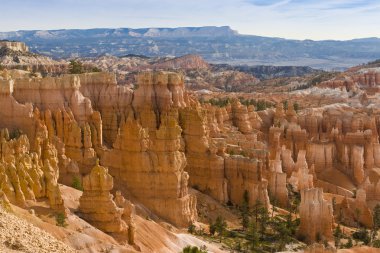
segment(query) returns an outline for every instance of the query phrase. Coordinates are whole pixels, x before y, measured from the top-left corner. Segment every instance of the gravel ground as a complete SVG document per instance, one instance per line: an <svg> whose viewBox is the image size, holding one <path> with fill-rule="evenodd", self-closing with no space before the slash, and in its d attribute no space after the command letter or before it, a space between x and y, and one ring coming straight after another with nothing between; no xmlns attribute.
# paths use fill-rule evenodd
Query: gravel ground
<svg viewBox="0 0 380 253"><path fill-rule="evenodd" d="M15 252L36 253L51 253L55 252L60 253L73 253L78 252L63 243L59 241L49 234L24 220L12 214L5 211L0 204L0 252L7 252L11 253Z"/></svg>

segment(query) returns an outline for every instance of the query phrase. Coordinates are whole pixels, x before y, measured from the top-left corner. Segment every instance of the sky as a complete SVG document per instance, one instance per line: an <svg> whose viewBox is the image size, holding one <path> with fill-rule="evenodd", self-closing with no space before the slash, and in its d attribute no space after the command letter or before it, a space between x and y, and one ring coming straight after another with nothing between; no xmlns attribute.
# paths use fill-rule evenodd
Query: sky
<svg viewBox="0 0 380 253"><path fill-rule="evenodd" d="M242 34L247 34L294 39L308 39L319 40L330 39L343 40L368 37L380 37L380 0L186 0L48 0L0 0L0 31L33 30L83 28L117 28L126 27L131 28L162 27L205 26L222 26L227 25Z"/></svg>

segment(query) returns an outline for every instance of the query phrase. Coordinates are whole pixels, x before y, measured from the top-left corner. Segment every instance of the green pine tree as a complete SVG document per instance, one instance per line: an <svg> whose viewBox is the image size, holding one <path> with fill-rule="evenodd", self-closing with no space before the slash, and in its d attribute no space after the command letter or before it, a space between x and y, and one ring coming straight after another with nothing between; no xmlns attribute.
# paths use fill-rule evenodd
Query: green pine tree
<svg viewBox="0 0 380 253"><path fill-rule="evenodd" d="M240 209L241 213L241 220L243 229L247 229L249 224L249 194L247 190L245 190L243 194L243 201Z"/></svg>

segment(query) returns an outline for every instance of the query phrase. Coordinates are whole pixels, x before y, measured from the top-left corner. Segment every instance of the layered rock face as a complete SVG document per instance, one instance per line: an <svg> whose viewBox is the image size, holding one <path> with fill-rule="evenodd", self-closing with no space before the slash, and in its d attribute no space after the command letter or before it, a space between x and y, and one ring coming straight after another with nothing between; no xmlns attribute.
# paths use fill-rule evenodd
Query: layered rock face
<svg viewBox="0 0 380 253"><path fill-rule="evenodd" d="M230 201L232 203L241 204L244 192L247 191L250 197L250 204L254 205L257 200L269 207L269 201L267 188L268 180L262 176L263 164L265 157L265 151L261 142L257 141L257 137L254 133L261 123L255 116L258 116L236 101L230 106L225 109L203 108L198 105L184 108L180 110L180 124L183 129L183 134L185 142L186 155L188 162L186 169L189 173L190 177L190 183L193 187L205 192L221 202L225 203ZM252 121L255 128L250 127ZM243 154L247 157L245 157L238 154Z"/></svg>
<svg viewBox="0 0 380 253"><path fill-rule="evenodd" d="M288 202L288 198L287 181L291 181L287 179L287 174L282 172L282 166L280 158L280 153L277 153L276 158L276 159L271 161L271 163L269 173L269 187L268 189L270 194L272 198L276 204L277 205L284 207L288 206L289 200Z"/></svg>
<svg viewBox="0 0 380 253"><path fill-rule="evenodd" d="M333 237L332 231L334 218L333 217L333 212L332 205L326 201L323 197L323 190L319 188L313 188L301 190L301 194L300 215L300 225L298 233L302 236L309 242L313 242L321 240L331 240Z"/></svg>
<svg viewBox="0 0 380 253"><path fill-rule="evenodd" d="M135 120L133 111L128 114L128 118L121 123L120 130L113 145L113 150L105 151L102 157L102 163L112 168L111 173L120 178L122 182L126 182L131 193L160 216L179 226L186 226L196 219L196 198L187 193L189 175L185 171L186 159L183 149L183 141L181 135L182 130L178 123L178 108L185 106L183 91L183 81L179 75L161 73L143 73L138 77L139 83L139 88L134 96L132 104L133 108L136 112L137 118Z"/></svg>
<svg viewBox="0 0 380 253"><path fill-rule="evenodd" d="M91 100L91 104L93 109L100 112L101 118L101 134L98 130L98 135L104 137L99 141L105 141L108 145L112 145L116 138L121 122L124 122L132 108L131 105L134 92L125 86L117 85L115 75L110 73L86 73L79 75L80 85L79 90L83 95ZM103 142L99 142L99 146L101 146Z"/></svg>
<svg viewBox="0 0 380 253"><path fill-rule="evenodd" d="M133 245L134 239L134 225L133 223L134 207L132 206L127 207L125 201L120 193L118 195L118 200L117 198L118 205L114 202L113 197L110 192L113 188L113 177L108 173L108 169L98 164L98 161L96 165L91 171L91 173L83 178L83 194L80 199L80 205L79 209L83 218L91 224L103 231L109 233L126 234L129 242ZM126 223L123 218L123 217L125 217Z"/></svg>
<svg viewBox="0 0 380 253"><path fill-rule="evenodd" d="M362 87L371 88L376 87L380 85L380 72L369 69L370 70L363 70L365 71L351 73L349 72L342 78L338 78L330 80L323 82L318 85L319 87L328 88L335 88L344 89L348 91L357 91L360 89L359 86Z"/></svg>
<svg viewBox="0 0 380 253"><path fill-rule="evenodd" d="M207 132L206 113L201 107L196 107L195 109L189 108L185 108L180 111L180 122L183 129L183 136L185 141L187 164L186 169L190 175L190 184L194 187L202 191L207 192L213 197L218 200L225 203L228 201L227 185L227 181L225 177L224 149L223 145L218 149L214 143L209 141L209 137Z"/></svg>
<svg viewBox="0 0 380 253"><path fill-rule="evenodd" d="M10 202L17 205L23 206L27 205L26 200L34 201L39 198L47 197L52 208L58 211L64 211L63 201L58 184L59 171L57 154L54 146L51 146L47 140L39 147L42 152L38 153L30 151L30 146L29 141L26 135L22 135L16 139L10 139L9 134L7 129L1 131L1 151L0 174L0 188Z"/></svg>
<svg viewBox="0 0 380 253"><path fill-rule="evenodd" d="M2 48L2 47L10 49L14 51L27 52L29 51L29 49L26 45L25 43L21 42L10 41L6 41L0 40L0 48Z"/></svg>
<svg viewBox="0 0 380 253"><path fill-rule="evenodd" d="M118 86L114 83L111 75L105 73L64 76L59 78L27 79L18 79L15 85L12 79L1 80L7 84L0 102L16 105L8 107L18 110L5 117L6 121L1 121L2 125L20 129L29 135L32 141L32 149L41 154L38 144L47 139L56 149L58 159L52 166L60 166L61 180L71 185L73 175L87 174L95 161L96 156L100 156L104 164L109 165L114 176L122 175L121 183L128 182L130 191L146 205L161 216L180 226L185 226L196 219L196 199L187 194L187 186L188 174L184 171L186 160L183 150L182 131L178 124L178 108L185 107L183 78L175 74L159 72L155 74L145 73L140 76L141 89L137 90L132 102L131 91ZM136 137L148 143L139 150L127 144L134 141ZM113 149L106 149L102 140L112 145ZM45 129L46 135L39 137L39 129ZM119 97L116 109L114 96L118 93ZM146 134L134 134L143 128ZM29 117L33 124L26 124L25 119ZM105 128L103 128L103 114L105 119ZM125 157L125 161L120 161L120 157ZM105 129L105 136L103 139L103 129ZM100 112L93 110L98 108ZM172 209L173 213L167 211Z"/></svg>

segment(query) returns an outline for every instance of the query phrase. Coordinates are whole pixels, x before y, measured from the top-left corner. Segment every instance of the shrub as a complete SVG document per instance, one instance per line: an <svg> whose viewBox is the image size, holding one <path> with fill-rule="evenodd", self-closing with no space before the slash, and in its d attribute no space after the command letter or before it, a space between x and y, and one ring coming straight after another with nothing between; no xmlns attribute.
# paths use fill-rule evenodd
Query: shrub
<svg viewBox="0 0 380 253"><path fill-rule="evenodd" d="M81 62L79 61L71 60L69 64L69 73L72 74L80 74L84 72L83 70L83 66Z"/></svg>
<svg viewBox="0 0 380 253"><path fill-rule="evenodd" d="M267 109L267 105L265 101L261 100L260 99L257 103L256 107L256 111L261 111Z"/></svg>
<svg viewBox="0 0 380 253"><path fill-rule="evenodd" d="M209 230L210 234L210 235L214 235L216 232L216 228L215 224L214 224L210 222Z"/></svg>
<svg viewBox="0 0 380 253"><path fill-rule="evenodd" d="M64 213L58 213L56 216L56 225L62 227L66 227L67 225L66 221L66 217L65 217Z"/></svg>
<svg viewBox="0 0 380 253"><path fill-rule="evenodd" d="M296 101L293 105L294 110L297 112L299 111L300 107L298 103Z"/></svg>
<svg viewBox="0 0 380 253"><path fill-rule="evenodd" d="M370 236L367 230L363 228L353 233L352 236L354 239L362 241L365 245L369 245L368 244L370 241Z"/></svg>
<svg viewBox="0 0 380 253"><path fill-rule="evenodd" d="M11 139L15 139L19 138L22 134L22 131L18 129L14 129L16 130L11 131L9 135L10 140Z"/></svg>
<svg viewBox="0 0 380 253"><path fill-rule="evenodd" d="M72 187L78 190L83 191L83 189L80 178L76 176L74 176L73 179L72 183Z"/></svg>
<svg viewBox="0 0 380 253"><path fill-rule="evenodd" d="M350 237L349 236L348 241L344 246L344 248L352 248L353 246L352 238Z"/></svg>
<svg viewBox="0 0 380 253"><path fill-rule="evenodd" d="M194 224L192 223L191 223L188 228L188 232L191 234L193 234L195 232L195 228L196 228Z"/></svg>
<svg viewBox="0 0 380 253"><path fill-rule="evenodd" d="M190 245L183 248L182 253L207 253L207 249L206 248L202 246L203 247L199 248L195 246L190 246Z"/></svg>
<svg viewBox="0 0 380 253"><path fill-rule="evenodd" d="M286 100L284 101L283 102L283 107L286 111L288 108L288 101Z"/></svg>
<svg viewBox="0 0 380 253"><path fill-rule="evenodd" d="M374 240L372 246L376 248L380 248L380 240Z"/></svg>
<svg viewBox="0 0 380 253"><path fill-rule="evenodd" d="M101 72L102 70L101 69L97 67L93 67L91 70L91 72Z"/></svg>

